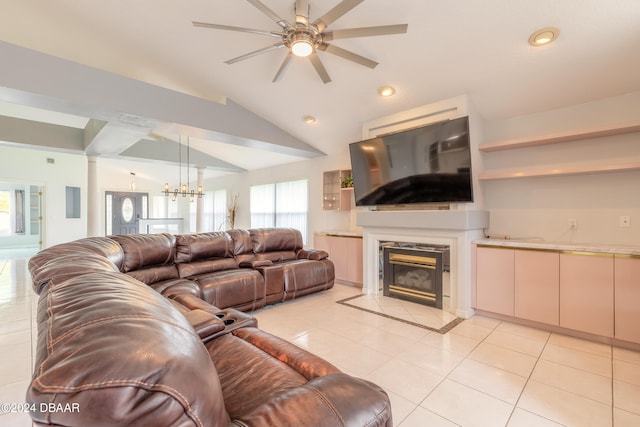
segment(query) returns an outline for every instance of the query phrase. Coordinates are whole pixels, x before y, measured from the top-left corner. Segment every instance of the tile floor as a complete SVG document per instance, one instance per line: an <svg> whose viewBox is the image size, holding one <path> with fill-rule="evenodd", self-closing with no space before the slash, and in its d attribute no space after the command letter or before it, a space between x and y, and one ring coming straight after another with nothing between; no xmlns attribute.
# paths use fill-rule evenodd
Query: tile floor
<svg viewBox="0 0 640 427"><path fill-rule="evenodd" d="M407 323L422 325L428 328L438 331L459 320L455 315L447 311L428 307L414 302L406 301L401 299L379 295L363 295L358 293L355 297L350 297L339 301L340 303L355 307L367 311L371 311L381 315L401 320Z"/></svg>
<svg viewBox="0 0 640 427"><path fill-rule="evenodd" d="M333 290L255 311L261 327L325 358L348 373L368 379L384 387L391 397L395 425L400 427L425 426L613 426L640 426L640 353L550 333L484 317L477 316L465 321L443 335L334 302L358 294L360 290L337 284ZM26 258L0 261L0 403L23 402L31 374L36 327L34 320L37 298L31 289L26 269ZM24 414L0 414L0 426L31 426L30 419Z"/></svg>

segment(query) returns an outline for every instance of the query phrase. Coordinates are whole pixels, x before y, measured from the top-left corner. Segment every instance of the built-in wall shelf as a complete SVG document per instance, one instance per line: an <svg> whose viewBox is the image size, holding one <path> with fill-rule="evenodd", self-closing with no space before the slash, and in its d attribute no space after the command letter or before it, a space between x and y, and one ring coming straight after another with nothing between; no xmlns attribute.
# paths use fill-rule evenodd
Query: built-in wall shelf
<svg viewBox="0 0 640 427"><path fill-rule="evenodd" d="M345 169L343 170L324 171L323 176L323 210L351 210L351 200L353 197L353 193L351 173L351 169ZM345 187L346 183L350 186Z"/></svg>
<svg viewBox="0 0 640 427"><path fill-rule="evenodd" d="M523 171L496 171L486 172L479 174L479 180L490 180L511 179L550 176L563 176L602 173L640 170L640 162L631 162L627 163L602 165L592 165L582 166L564 167L552 169L529 170Z"/></svg>
<svg viewBox="0 0 640 427"><path fill-rule="evenodd" d="M587 129L563 132L549 134L536 137L520 138L482 144L478 147L480 151L488 152L521 148L560 143L588 139L618 135L640 132L640 120L638 121L628 122L615 125L611 125L603 126Z"/></svg>

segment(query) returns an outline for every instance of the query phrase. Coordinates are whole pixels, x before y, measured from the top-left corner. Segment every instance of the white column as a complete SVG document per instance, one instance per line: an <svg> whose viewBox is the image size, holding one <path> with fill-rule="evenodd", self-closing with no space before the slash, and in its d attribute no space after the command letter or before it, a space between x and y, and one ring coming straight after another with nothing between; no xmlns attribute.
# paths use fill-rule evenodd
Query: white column
<svg viewBox="0 0 640 427"><path fill-rule="evenodd" d="M204 196L202 197L196 197L197 208L196 213L196 232L203 232L204 224L203 218L204 208ZM203 187L203 181L204 169L198 166L197 171L197 186L196 190Z"/></svg>
<svg viewBox="0 0 640 427"><path fill-rule="evenodd" d="M100 227L99 223L100 215L100 208L98 187L97 180L97 156L92 155L88 155L88 171L87 194L87 237L100 236Z"/></svg>

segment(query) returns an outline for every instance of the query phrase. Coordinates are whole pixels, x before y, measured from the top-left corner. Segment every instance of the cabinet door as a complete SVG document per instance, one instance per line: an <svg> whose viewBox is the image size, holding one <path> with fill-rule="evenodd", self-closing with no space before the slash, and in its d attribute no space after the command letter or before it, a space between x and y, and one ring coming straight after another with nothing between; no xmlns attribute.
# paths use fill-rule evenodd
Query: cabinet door
<svg viewBox="0 0 640 427"><path fill-rule="evenodd" d="M314 233L314 240L312 248L315 249L319 250L323 250L330 254L328 255L331 259L330 237L324 234L320 234L316 233L315 235Z"/></svg>
<svg viewBox="0 0 640 427"><path fill-rule="evenodd" d="M513 316L514 314L514 250L510 249L478 247L476 254L476 308L492 312Z"/></svg>
<svg viewBox="0 0 640 427"><path fill-rule="evenodd" d="M554 252L523 250L515 250L515 303L514 312L516 317L553 325L559 325L559 252Z"/></svg>
<svg viewBox="0 0 640 427"><path fill-rule="evenodd" d="M560 326L576 330L613 338L614 306L614 266L613 255L560 253Z"/></svg>
<svg viewBox="0 0 640 427"><path fill-rule="evenodd" d="M358 284L362 284L363 280L363 257L362 238L345 238L348 250L348 266L347 281Z"/></svg>
<svg viewBox="0 0 640 427"><path fill-rule="evenodd" d="M334 264L335 274L335 279L341 281L348 280L348 249L343 237L329 236L331 251L331 259Z"/></svg>
<svg viewBox="0 0 640 427"><path fill-rule="evenodd" d="M615 256L615 338L622 340L640 343L640 258L633 257Z"/></svg>
<svg viewBox="0 0 640 427"><path fill-rule="evenodd" d="M336 170L334 171L328 171L323 173L323 210L340 210L340 171Z"/></svg>

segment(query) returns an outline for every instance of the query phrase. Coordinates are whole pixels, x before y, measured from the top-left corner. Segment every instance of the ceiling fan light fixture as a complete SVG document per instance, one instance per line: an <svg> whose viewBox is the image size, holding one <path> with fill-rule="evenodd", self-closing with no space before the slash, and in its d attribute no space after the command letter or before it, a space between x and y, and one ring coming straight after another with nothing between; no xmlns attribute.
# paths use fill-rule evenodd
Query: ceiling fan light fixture
<svg viewBox="0 0 640 427"><path fill-rule="evenodd" d="M383 97L389 97L395 94L395 90L393 87L389 86L383 86L378 89L378 94Z"/></svg>
<svg viewBox="0 0 640 427"><path fill-rule="evenodd" d="M307 57L311 55L314 51L314 47L310 38L305 34L299 34L294 37L291 43L290 47L293 54L299 57Z"/></svg>
<svg viewBox="0 0 640 427"><path fill-rule="evenodd" d="M553 27L548 27L535 31L529 38L529 44L533 46L543 46L548 44L554 41L558 37L560 32L557 28Z"/></svg>

